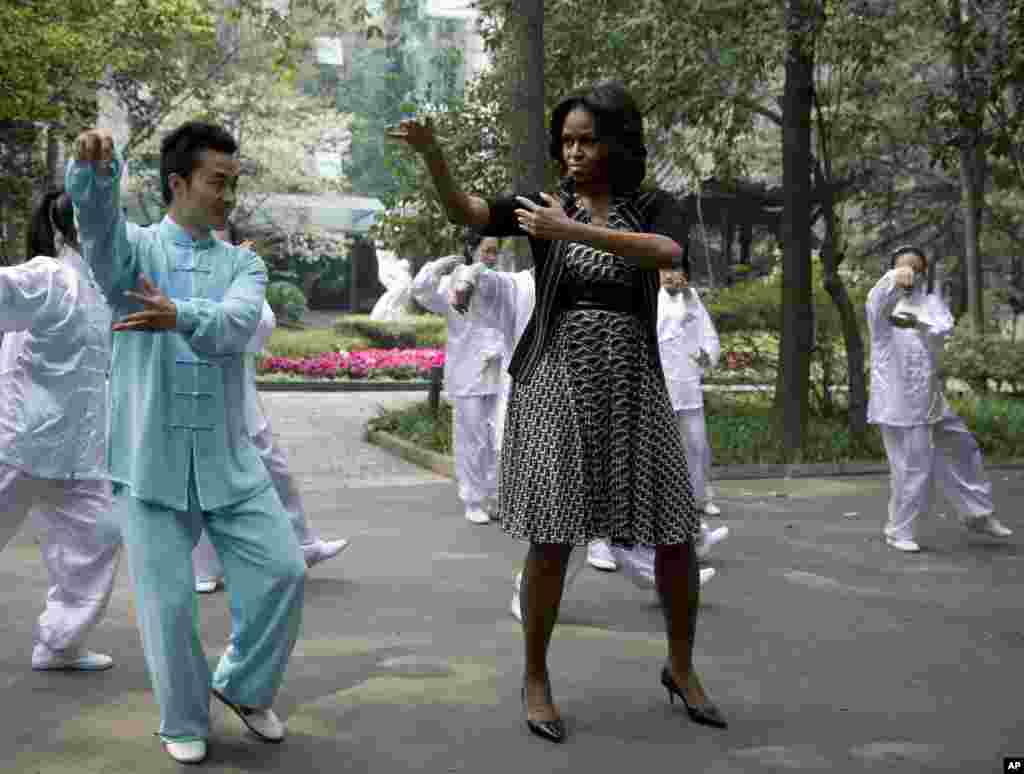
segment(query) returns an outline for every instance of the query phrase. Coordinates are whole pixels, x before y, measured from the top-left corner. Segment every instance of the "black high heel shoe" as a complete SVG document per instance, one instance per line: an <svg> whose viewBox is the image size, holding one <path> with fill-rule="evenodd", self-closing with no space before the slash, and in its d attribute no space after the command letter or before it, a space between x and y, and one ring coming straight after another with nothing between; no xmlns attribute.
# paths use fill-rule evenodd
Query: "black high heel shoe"
<svg viewBox="0 0 1024 774"><path fill-rule="evenodd" d="M551 721L537 721L531 720L527 714L525 692L526 687L524 683L521 695L526 723L531 733L555 743L560 743L564 742L566 736L565 727L561 718Z"/></svg>
<svg viewBox="0 0 1024 774"><path fill-rule="evenodd" d="M727 728L727 723L717 708L712 704L695 707L689 704L685 696L676 683L668 668L664 666L661 675L661 682L668 692L670 700L670 704L674 704L674 699L677 694L681 699L691 720L696 723L719 728Z"/></svg>

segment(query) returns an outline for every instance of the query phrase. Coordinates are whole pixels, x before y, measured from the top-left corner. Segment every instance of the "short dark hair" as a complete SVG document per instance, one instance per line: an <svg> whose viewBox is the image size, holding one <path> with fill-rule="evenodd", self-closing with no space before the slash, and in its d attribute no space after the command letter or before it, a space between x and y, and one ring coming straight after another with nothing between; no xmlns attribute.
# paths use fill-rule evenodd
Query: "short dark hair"
<svg viewBox="0 0 1024 774"><path fill-rule="evenodd" d="M594 117L596 139L607 144L609 148L609 167L612 189L617 193L630 193L638 188L646 176L647 149L645 144L643 118L632 96L620 82L613 80L602 80L563 99L553 110L550 127L550 156L559 163L561 175L566 173L563 155L562 134L565 119L574 108L581 107Z"/></svg>
<svg viewBox="0 0 1024 774"><path fill-rule="evenodd" d="M190 121L177 128L161 141L160 170L160 177L162 193L165 204L171 204L173 196L169 182L169 175L176 173L187 180L199 165L202 152L209 149L233 155L237 152L238 146L234 138L221 126L197 121Z"/></svg>
<svg viewBox="0 0 1024 774"><path fill-rule="evenodd" d="M56 244L55 235L59 232L66 243L77 243L78 237L74 224L73 203L63 188L58 188L45 194L42 200L35 210L30 223L27 236L27 259L42 255L56 257Z"/></svg>
<svg viewBox="0 0 1024 774"><path fill-rule="evenodd" d="M895 267L895 263L900 256L907 254L911 254L920 258L924 265L924 269L927 270L929 262L927 257L921 248L911 244L906 244L898 247L891 252L890 257L890 269Z"/></svg>

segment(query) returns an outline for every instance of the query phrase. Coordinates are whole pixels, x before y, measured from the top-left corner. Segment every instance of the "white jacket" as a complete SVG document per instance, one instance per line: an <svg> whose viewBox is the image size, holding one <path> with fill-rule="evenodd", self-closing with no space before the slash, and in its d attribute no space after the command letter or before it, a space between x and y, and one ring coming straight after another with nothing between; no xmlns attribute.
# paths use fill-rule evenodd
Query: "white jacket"
<svg viewBox="0 0 1024 774"><path fill-rule="evenodd" d="M920 286L913 291L911 302L921 308L925 323L911 329L895 327L889 319L894 307L905 294L903 289L897 286L892 271L886 273L869 293L866 305L867 317L870 334L870 390L867 419L870 423L900 426L910 426L936 423L947 412L947 405L941 389L939 370L944 339L952 331L954 323L951 313L939 296L925 293Z"/></svg>
<svg viewBox="0 0 1024 774"><path fill-rule="evenodd" d="M245 397L246 427L250 436L254 436L264 431L268 425L256 385L256 361L264 350L276 325L276 318L269 304L264 300L260 319L255 332L246 346L246 356L245 365L247 373L245 380Z"/></svg>
<svg viewBox="0 0 1024 774"><path fill-rule="evenodd" d="M41 479L108 479L106 452L108 429L107 375L110 369L112 312L89 266L77 252L66 246L57 259L41 256L17 266L0 269L0 328L4 333L0 355L0 460Z"/></svg>
<svg viewBox="0 0 1024 774"><path fill-rule="evenodd" d="M682 292L673 296L663 288L659 292L657 330L660 355L670 398L675 411L703 408L703 397L701 382L705 369L694 361L702 349L707 352L710 360L709 367L713 367L720 357L720 341L710 317L695 291L689 299L684 299Z"/></svg>
<svg viewBox="0 0 1024 774"><path fill-rule="evenodd" d="M449 397L462 397L498 394L502 388L503 365L510 353L506 353L505 338L500 331L472 315L462 315L449 307L448 290L452 281L452 274L442 277L437 273L447 259L439 259L424 265L413 280L412 296L429 311L446 316L448 329L445 371L445 386ZM485 275L492 272L481 272Z"/></svg>

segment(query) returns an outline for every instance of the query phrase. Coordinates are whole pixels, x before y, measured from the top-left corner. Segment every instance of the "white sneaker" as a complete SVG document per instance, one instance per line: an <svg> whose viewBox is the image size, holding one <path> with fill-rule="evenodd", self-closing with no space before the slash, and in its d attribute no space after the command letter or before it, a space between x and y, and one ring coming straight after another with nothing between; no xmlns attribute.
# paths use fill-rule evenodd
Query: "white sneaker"
<svg viewBox="0 0 1024 774"><path fill-rule="evenodd" d="M887 545L900 551L907 552L919 552L921 549L919 544L913 540L907 539L900 539L886 536L885 539Z"/></svg>
<svg viewBox="0 0 1024 774"><path fill-rule="evenodd" d="M613 555L609 545L606 540L596 540L588 546L587 561L594 568L602 571L611 572L618 570L618 566Z"/></svg>
<svg viewBox="0 0 1024 774"><path fill-rule="evenodd" d="M522 573L521 572L516 575L514 583L514 590L512 598L509 605L509 611L511 615L521 622L522 618L520 602L520 592L522 577Z"/></svg>
<svg viewBox="0 0 1024 774"><path fill-rule="evenodd" d="M302 546L302 547L307 568L311 568L317 564L335 557L347 548L350 540L344 539L330 541L318 540L311 544Z"/></svg>
<svg viewBox="0 0 1024 774"><path fill-rule="evenodd" d="M235 703L213 688L212 694L236 713L249 730L263 741L274 743L281 742L285 735L285 727L273 710L269 708L262 709L246 707Z"/></svg>
<svg viewBox="0 0 1024 774"><path fill-rule="evenodd" d="M113 667L113 660L109 655L76 649L69 649L65 651L58 651L52 650L42 643L37 643L33 649L32 658L32 669L37 671L58 670L81 671L102 671Z"/></svg>
<svg viewBox="0 0 1024 774"><path fill-rule="evenodd" d="M987 515L965 520L965 527L970 531L996 538L1005 538L1012 535L1013 531L1005 526L1001 522L991 515Z"/></svg>
<svg viewBox="0 0 1024 774"><path fill-rule="evenodd" d="M466 519L472 523L477 524L485 524L490 522L491 520L490 516L478 506L474 507L467 507L465 513Z"/></svg>
<svg viewBox="0 0 1024 774"><path fill-rule="evenodd" d="M723 526L711 529L702 523L700 537L696 549L696 554L699 560L705 558L708 554L713 546L726 538L729 534L729 527Z"/></svg>
<svg viewBox="0 0 1024 774"><path fill-rule="evenodd" d="M716 570L713 568L708 567L699 569L699 586L702 587L716 575Z"/></svg>
<svg viewBox="0 0 1024 774"><path fill-rule="evenodd" d="M170 756L177 762L187 764L193 764L202 762L207 757L207 742L204 740L174 741L162 740L163 746Z"/></svg>
<svg viewBox="0 0 1024 774"><path fill-rule="evenodd" d="M719 507L715 504L709 500L705 505L703 510L706 515L714 517L721 515L721 511Z"/></svg>
<svg viewBox="0 0 1024 774"><path fill-rule="evenodd" d="M195 584L195 592L203 594L208 594L217 591L220 585L220 579L216 578L203 578L201 579L197 578Z"/></svg>

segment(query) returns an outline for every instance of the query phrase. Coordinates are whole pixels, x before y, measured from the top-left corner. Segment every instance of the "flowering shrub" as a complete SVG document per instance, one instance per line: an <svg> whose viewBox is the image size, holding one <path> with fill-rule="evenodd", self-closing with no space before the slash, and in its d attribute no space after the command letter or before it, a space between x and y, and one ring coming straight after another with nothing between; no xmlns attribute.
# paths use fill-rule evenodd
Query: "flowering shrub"
<svg viewBox="0 0 1024 774"><path fill-rule="evenodd" d="M443 349L422 349L370 349L348 352L329 352L306 358L269 357L261 360L256 368L259 374L285 373L312 379L322 378L333 379L393 379L404 380L428 377L432 367L445 365L445 353Z"/></svg>

